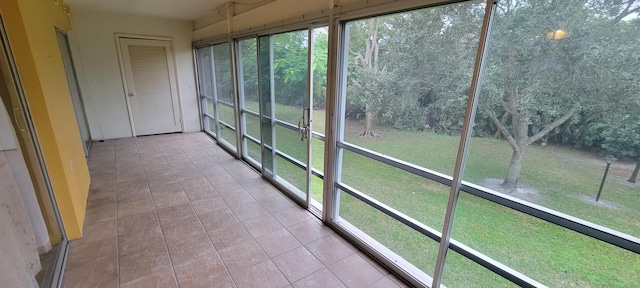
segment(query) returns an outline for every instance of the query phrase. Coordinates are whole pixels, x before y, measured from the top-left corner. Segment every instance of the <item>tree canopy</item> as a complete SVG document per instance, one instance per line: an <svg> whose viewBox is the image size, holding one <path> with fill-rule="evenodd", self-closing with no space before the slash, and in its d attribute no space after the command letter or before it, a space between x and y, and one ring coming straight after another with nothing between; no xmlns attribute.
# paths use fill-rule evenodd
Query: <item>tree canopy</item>
<svg viewBox="0 0 640 288"><path fill-rule="evenodd" d="M516 188L526 148L531 144L542 141L585 148L613 147L614 138L621 139L633 131L626 128L634 125L623 124L625 115L639 115L640 110L629 104L638 102L640 95L640 39L639 0L547 0L543 1L510 0L499 1L489 37L488 54L482 76L480 102L474 136L500 135L510 144L512 157L503 186ZM405 129L415 129L454 134L459 132L463 122L465 105L469 92L484 11L484 2L472 1L405 12L349 22L347 94L347 117L364 121L367 128L362 135L367 136L372 124ZM638 121L637 117L628 122Z"/></svg>

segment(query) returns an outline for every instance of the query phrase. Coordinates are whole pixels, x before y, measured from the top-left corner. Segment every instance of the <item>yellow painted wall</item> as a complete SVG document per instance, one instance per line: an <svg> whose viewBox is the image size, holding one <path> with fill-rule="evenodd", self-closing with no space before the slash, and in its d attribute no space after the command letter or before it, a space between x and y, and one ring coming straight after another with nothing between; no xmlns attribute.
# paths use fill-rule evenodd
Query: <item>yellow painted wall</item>
<svg viewBox="0 0 640 288"><path fill-rule="evenodd" d="M85 214L90 179L76 120L63 64L56 36L55 27L65 32L71 29L70 17L64 11L63 0L1 0L0 5L0 12L2 16L25 93L39 142L68 239L72 240L81 237Z"/></svg>

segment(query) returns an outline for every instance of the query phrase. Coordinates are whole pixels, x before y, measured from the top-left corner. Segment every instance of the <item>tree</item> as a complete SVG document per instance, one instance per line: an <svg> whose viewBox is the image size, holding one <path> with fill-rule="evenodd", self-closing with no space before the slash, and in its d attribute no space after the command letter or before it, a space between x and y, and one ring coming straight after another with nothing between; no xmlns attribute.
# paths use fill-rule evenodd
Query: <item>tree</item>
<svg viewBox="0 0 640 288"><path fill-rule="evenodd" d="M617 67L609 67L593 63L609 63L611 59L606 57L621 52L619 45L610 39L621 31L618 15L603 17L604 13L581 1L502 1L499 7L493 29L489 51L490 55L486 69L481 98L481 114L487 116L512 147L512 155L503 186L510 190L515 189L521 172L526 148L563 124L582 109L589 111L603 111L602 99L628 97L628 92L617 94L610 93L619 89L606 90L601 86L610 87L604 79L609 79L614 83L620 83L618 76L629 71L622 71ZM601 1L599 8L608 11L629 11L624 9L612 9L621 1ZM603 53L598 47L605 45L610 52ZM507 115L500 119L498 115Z"/></svg>
<svg viewBox="0 0 640 288"><path fill-rule="evenodd" d="M374 110L379 108L379 103L382 95L386 94L385 87L385 82L386 72L384 67L380 69L379 64L380 43L383 35L380 31L381 27L384 23L382 18L368 18L370 19L350 23L349 28L351 32L355 37L351 37L353 43L359 40L365 43L355 51L351 49L354 45L349 48L349 52L354 58L354 63L356 64L357 76L351 78L349 83L353 91L353 95L357 96L359 106L363 108L365 115L365 130L358 135L364 138L373 138L379 136L372 132L372 125ZM358 35L360 38L364 37L364 39L358 39Z"/></svg>
<svg viewBox="0 0 640 288"><path fill-rule="evenodd" d="M610 129L605 130L603 133L605 140L602 147L606 152L618 156L624 156L634 158L636 161L636 166L631 176L627 181L632 183L636 183L636 179L639 171L640 171L640 115L636 114L625 114L613 123Z"/></svg>

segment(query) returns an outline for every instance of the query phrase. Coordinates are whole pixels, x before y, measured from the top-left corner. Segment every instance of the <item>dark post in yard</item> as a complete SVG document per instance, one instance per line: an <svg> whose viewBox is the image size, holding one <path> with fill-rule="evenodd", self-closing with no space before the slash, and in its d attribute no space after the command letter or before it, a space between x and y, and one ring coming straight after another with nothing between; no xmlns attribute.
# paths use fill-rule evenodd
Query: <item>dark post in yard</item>
<svg viewBox="0 0 640 288"><path fill-rule="evenodd" d="M599 190L596 197L596 201L599 201L601 194L609 169L612 162L617 160L614 156L610 155L605 156L605 160L607 164L599 189Z"/></svg>

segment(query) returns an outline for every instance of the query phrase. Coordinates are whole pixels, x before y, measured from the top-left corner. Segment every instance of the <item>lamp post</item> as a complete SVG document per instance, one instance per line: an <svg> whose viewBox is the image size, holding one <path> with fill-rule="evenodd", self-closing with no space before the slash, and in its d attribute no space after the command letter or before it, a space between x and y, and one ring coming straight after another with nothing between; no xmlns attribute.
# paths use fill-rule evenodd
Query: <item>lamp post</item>
<svg viewBox="0 0 640 288"><path fill-rule="evenodd" d="M612 162L618 160L617 158L616 158L612 155L607 155L605 158L605 160L607 164L599 189L599 190L596 197L596 201L599 201L601 194L609 169Z"/></svg>

